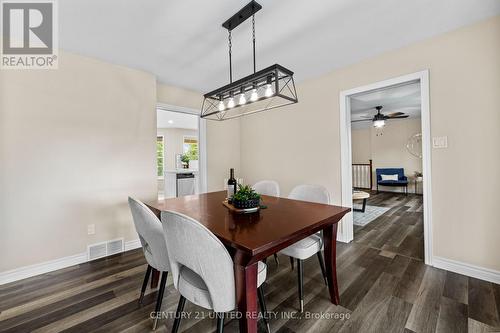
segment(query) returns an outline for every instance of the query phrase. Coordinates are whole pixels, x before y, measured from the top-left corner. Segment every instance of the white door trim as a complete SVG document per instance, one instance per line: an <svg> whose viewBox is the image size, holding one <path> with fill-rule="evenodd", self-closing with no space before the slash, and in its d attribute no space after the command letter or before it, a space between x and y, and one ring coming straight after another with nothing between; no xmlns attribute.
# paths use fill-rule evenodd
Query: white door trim
<svg viewBox="0 0 500 333"><path fill-rule="evenodd" d="M424 241L425 263L431 266L433 257L432 250L432 215L431 170L431 135L430 116L429 93L429 70L425 70L397 77L340 92L340 125L341 147L341 168L342 190L342 206L352 207L352 180L351 129L350 96L369 91L413 81L419 81L421 85L421 111L422 133L422 152L423 156L422 160L423 174L424 178L423 183L424 228ZM348 213L343 219L339 229L338 241L349 242L353 240L353 220L352 213Z"/></svg>
<svg viewBox="0 0 500 333"><path fill-rule="evenodd" d="M200 177L199 181L200 187L199 189L201 193L206 193L207 191L207 144L206 146L207 139L206 120L199 117L198 120L198 127L199 157L199 173ZM195 109L179 106L172 105L163 103L157 103L156 107L161 110L182 113L190 114L194 115L199 116L200 111Z"/></svg>

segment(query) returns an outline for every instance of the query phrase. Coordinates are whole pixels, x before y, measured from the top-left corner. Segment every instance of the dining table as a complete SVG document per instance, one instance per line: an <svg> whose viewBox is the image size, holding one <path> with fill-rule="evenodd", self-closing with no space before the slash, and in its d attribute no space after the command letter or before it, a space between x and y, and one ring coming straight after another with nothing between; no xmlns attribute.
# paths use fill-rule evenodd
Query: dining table
<svg viewBox="0 0 500 333"><path fill-rule="evenodd" d="M253 213L239 214L227 208L223 203L227 195L226 190L147 202L145 203L159 218L162 211L173 211L184 214L198 221L216 235L225 246L233 259L235 276L237 309L241 314L239 321L240 332L257 333L258 310L257 305L257 268L259 262L300 240L315 233L322 231L324 243L324 253L330 301L334 304L339 304L339 292L336 271L336 246L337 226L342 217L351 210L350 208L264 195L261 196L261 209Z"/></svg>

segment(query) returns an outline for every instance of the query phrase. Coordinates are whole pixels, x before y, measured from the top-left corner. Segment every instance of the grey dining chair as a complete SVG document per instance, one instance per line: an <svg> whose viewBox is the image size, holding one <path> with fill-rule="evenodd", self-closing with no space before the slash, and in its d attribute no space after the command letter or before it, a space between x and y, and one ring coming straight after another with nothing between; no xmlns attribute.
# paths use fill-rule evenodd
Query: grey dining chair
<svg viewBox="0 0 500 333"><path fill-rule="evenodd" d="M143 203L130 197L128 199L136 231L138 234L146 260L148 264L139 299L139 303L141 306L151 273L153 268L162 273L158 293L155 311L156 314L153 325L153 331L157 327L159 315L161 308L167 277L170 269L166 243L162 227L161 222L153 212Z"/></svg>
<svg viewBox="0 0 500 333"><path fill-rule="evenodd" d="M297 262L298 285L300 306L300 312L303 312L304 306L303 283L303 260L307 259L316 254L321 268L325 283L328 285L324 260L322 252L323 246L323 239L321 233L319 232L299 241L280 251L281 253L290 257L290 261L293 269L293 263L295 258ZM288 197L290 199L306 201L326 204L330 204L330 196L328 191L325 187L318 185L299 185L292 190Z"/></svg>
<svg viewBox="0 0 500 333"><path fill-rule="evenodd" d="M279 185L276 181L270 180L263 180L256 183L251 187L256 191L256 192L262 195L266 195L270 196L279 197L280 195L280 189ZM274 259L277 265L279 265L279 260L277 255L275 252L274 257Z"/></svg>
<svg viewBox="0 0 500 333"><path fill-rule="evenodd" d="M280 189L279 185L276 181L270 180L263 180L254 184L252 187L257 193L264 195L279 197L280 195Z"/></svg>
<svg viewBox="0 0 500 333"><path fill-rule="evenodd" d="M226 248L214 234L199 222L189 217L179 213L170 211L162 211L161 218L166 239L174 285L181 295L179 301L173 325L172 332L177 332L180 325L182 314L186 300L207 309L213 309L217 316L217 332L223 332L225 312L231 311L236 308L236 297L234 271L234 263ZM267 313L262 285L266 278L267 266L262 262L258 262L258 274L257 278L258 296L262 315ZM262 316L269 332L269 325L265 315Z"/></svg>

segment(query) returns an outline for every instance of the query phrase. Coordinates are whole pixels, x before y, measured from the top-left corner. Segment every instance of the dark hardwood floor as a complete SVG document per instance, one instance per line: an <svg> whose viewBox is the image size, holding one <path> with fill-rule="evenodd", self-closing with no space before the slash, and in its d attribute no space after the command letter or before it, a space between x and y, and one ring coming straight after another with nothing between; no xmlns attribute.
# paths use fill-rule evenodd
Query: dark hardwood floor
<svg viewBox="0 0 500 333"><path fill-rule="evenodd" d="M383 251L383 254L392 258L397 255L423 260L424 256L423 208L423 201L421 195L410 194L406 195L397 193L383 192L377 194L374 190L367 201L367 205L391 208L387 212L368 224L362 227L354 225L354 242L365 245L372 248Z"/></svg>
<svg viewBox="0 0 500 333"><path fill-rule="evenodd" d="M419 239L418 229L422 222L416 216L419 209L418 198L410 197L393 199L399 203L388 211L389 215L358 230L355 241L349 244L338 243L338 270L341 304L337 306L330 303L327 289L324 284L316 257L306 261L304 267L305 312L298 315L297 272L292 270L286 257L280 256L280 266L276 265L271 257L268 261L268 278L264 288L268 309L271 313L270 325L273 332L482 332L500 332L500 285L494 284L427 266L420 260L422 250L417 250L414 238ZM151 332L152 321L148 316L155 306L156 290L148 290L142 307L138 306L137 301L146 266L141 249L76 266L9 284L0 286L0 332ZM209 317L211 313L188 303L185 310L191 312L191 317L182 320L182 332L210 332L215 330L215 319ZM179 297L169 278L162 307L167 317L175 311ZM169 332L174 319L165 318L156 332ZM238 332L238 324L236 320L226 320L225 332ZM397 221L406 228L391 228L390 221ZM378 200L384 201L382 196L374 196L372 203ZM260 322L259 330L264 333L265 327ZM378 229L382 234L370 232Z"/></svg>

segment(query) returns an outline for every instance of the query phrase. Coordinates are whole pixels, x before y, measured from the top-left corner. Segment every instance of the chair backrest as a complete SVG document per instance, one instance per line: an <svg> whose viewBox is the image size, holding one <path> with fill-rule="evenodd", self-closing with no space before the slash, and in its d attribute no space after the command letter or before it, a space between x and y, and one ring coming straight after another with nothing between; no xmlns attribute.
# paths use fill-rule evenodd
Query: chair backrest
<svg viewBox="0 0 500 333"><path fill-rule="evenodd" d="M226 248L216 236L204 226L196 220L182 214L170 211L163 211L161 214L162 223L166 238L174 286L178 289L179 272L184 265L198 275L206 283L211 299L214 312L225 312L233 310L236 304L234 273L234 263Z"/></svg>
<svg viewBox="0 0 500 333"><path fill-rule="evenodd" d="M170 271L166 242L160 220L158 218L148 207L138 200L129 197L128 200L136 230L139 236L146 259L149 265L159 271Z"/></svg>
<svg viewBox="0 0 500 333"><path fill-rule="evenodd" d="M293 188L288 197L288 198L298 200L313 202L326 204L330 204L330 196L328 190L324 186L318 185L299 185Z"/></svg>
<svg viewBox="0 0 500 333"><path fill-rule="evenodd" d="M264 195L279 197L280 195L280 190L279 185L276 181L268 180L264 180L256 183L251 187L258 193Z"/></svg>
<svg viewBox="0 0 500 333"><path fill-rule="evenodd" d="M377 181L383 180L382 179L381 174L388 175L392 175L397 174L398 176L398 180L402 180L404 176L404 168L378 168L376 169Z"/></svg>

